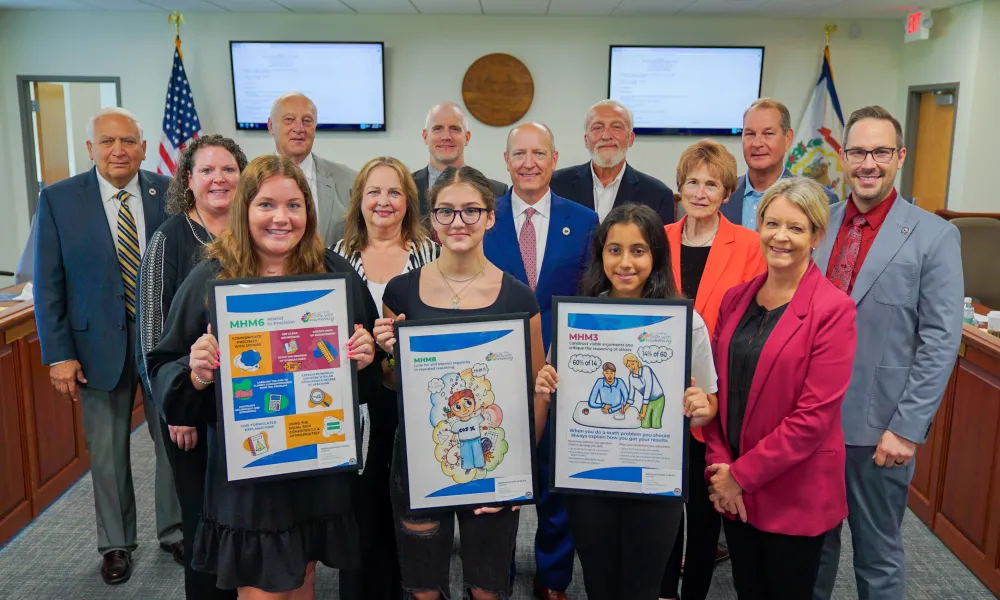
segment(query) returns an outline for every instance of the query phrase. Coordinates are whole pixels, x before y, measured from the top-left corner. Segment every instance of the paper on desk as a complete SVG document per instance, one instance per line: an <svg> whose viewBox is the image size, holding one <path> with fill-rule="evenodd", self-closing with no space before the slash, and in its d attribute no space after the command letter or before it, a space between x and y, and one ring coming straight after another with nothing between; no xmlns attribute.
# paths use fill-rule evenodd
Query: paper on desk
<svg viewBox="0 0 1000 600"><path fill-rule="evenodd" d="M14 300L21 301L32 301L33 299L32 282L27 282L21 292Z"/></svg>

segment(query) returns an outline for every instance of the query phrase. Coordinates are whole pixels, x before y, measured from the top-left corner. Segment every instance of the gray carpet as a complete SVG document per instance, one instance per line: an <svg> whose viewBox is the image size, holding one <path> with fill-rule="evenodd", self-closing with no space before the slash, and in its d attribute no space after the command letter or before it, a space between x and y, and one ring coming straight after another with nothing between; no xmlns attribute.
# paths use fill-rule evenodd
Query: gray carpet
<svg viewBox="0 0 1000 600"><path fill-rule="evenodd" d="M91 478L86 475L24 531L0 551L0 599L61 600L107 600L131 598L146 600L183 599L183 570L156 544L153 509L153 447L143 426L132 437L133 472L138 504L140 548L133 554L134 570L131 581L111 588L102 582L99 573L99 558L95 550L95 530ZM909 513L904 522L909 578L907 598L918 600L978 600L995 598L916 517ZM522 513L517 553L517 576L514 599L529 599L534 566L532 543L536 520L533 509L527 508ZM839 600L858 598L851 566L850 542L846 537L835 596ZM710 600L735 600L730 568L727 562L717 569ZM336 572L321 566L317 578L317 599L338 599ZM575 599L585 599L579 563L568 595ZM453 561L453 594L460 599L460 566L457 557Z"/></svg>

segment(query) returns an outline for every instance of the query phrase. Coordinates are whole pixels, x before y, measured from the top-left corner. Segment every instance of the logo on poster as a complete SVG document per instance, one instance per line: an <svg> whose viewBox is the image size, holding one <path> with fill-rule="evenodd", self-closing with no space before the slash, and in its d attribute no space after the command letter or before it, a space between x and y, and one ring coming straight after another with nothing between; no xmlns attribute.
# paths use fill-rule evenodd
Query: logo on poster
<svg viewBox="0 0 1000 600"><path fill-rule="evenodd" d="M489 362L496 361L511 361L515 358L511 352L503 351L499 352L491 352L486 355L485 360Z"/></svg>
<svg viewBox="0 0 1000 600"><path fill-rule="evenodd" d="M640 343L656 343L671 344L671 338L668 334L662 333L651 333L644 331L639 334L637 338Z"/></svg>
<svg viewBox="0 0 1000 600"><path fill-rule="evenodd" d="M232 321L230 321L230 327L234 329L238 329L254 327L261 327L265 326L264 318L258 318L256 319L247 319Z"/></svg>
<svg viewBox="0 0 1000 600"><path fill-rule="evenodd" d="M581 333L569 333L569 340L590 341L599 341L599 335L595 333L589 333L585 334Z"/></svg>

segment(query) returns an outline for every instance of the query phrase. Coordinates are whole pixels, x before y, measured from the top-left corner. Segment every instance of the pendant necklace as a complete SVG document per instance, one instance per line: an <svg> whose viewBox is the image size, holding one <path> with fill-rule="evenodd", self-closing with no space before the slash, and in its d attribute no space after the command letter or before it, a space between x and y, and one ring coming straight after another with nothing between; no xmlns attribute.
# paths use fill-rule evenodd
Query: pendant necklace
<svg viewBox="0 0 1000 600"><path fill-rule="evenodd" d="M487 263L484 263L481 269L475 274L468 278L459 280L451 278L445 275L443 271L440 267L439 261L435 261L438 270L452 294L452 308L456 310L459 309L460 300L476 281L479 276L484 272ZM455 291L450 282L451 281L458 283L469 282L458 292Z"/></svg>

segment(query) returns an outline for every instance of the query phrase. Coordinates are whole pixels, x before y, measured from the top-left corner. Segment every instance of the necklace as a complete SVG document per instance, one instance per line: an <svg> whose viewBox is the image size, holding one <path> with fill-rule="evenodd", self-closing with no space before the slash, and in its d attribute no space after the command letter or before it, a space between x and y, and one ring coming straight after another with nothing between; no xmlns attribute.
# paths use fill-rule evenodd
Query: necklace
<svg viewBox="0 0 1000 600"><path fill-rule="evenodd" d="M687 224L686 222L682 232L682 244L691 247L702 247L709 246L714 240L717 234L718 230L718 225L712 233L707 240L701 243L696 244L692 242L688 236L687 231Z"/></svg>
<svg viewBox="0 0 1000 600"><path fill-rule="evenodd" d="M469 278L461 280L452 279L444 274L440 267L439 261L434 261L436 266L447 286L452 293L452 308L457 310L461 299L465 294L474 284L479 276L484 272L487 263L484 263L482 267L476 274ZM459 292L456 293L449 280L454 281L457 283L468 282Z"/></svg>
<svg viewBox="0 0 1000 600"><path fill-rule="evenodd" d="M209 230L205 227L203 221L201 224L210 238L207 241L202 239L194 227L194 223L188 214L184 214L190 229L195 238L201 245L206 246L215 239ZM197 209L195 210L200 222L201 218L200 214L197 214Z"/></svg>

